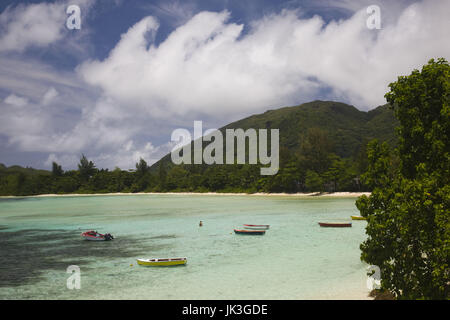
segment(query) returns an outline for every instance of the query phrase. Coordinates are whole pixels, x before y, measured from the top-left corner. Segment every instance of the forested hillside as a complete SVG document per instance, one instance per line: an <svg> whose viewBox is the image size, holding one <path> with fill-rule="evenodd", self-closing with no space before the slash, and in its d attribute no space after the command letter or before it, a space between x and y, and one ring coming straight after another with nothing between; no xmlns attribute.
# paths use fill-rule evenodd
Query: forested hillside
<svg viewBox="0 0 450 320"><path fill-rule="evenodd" d="M329 101L315 101L296 106L286 107L251 116L229 124L220 129L223 133L227 129L280 129L280 168L277 174L272 176L261 176L260 165L240 164L208 165L204 164L194 165L185 164L173 165L169 154L150 167L143 158L136 165L136 169L127 171L117 168L111 171L107 169L99 169L83 155L78 166L78 170L65 171L55 162L51 171L39 170L14 166L7 168L0 164L0 195L28 195L52 193L90 193L155 191L160 192L171 191L214 192L299 192L322 191L368 191L368 187L361 184L359 177L366 169L367 165L365 147L370 140L376 138L382 141L387 141L390 146L396 146L395 129L397 123L392 111L387 104L366 113L346 104Z"/></svg>

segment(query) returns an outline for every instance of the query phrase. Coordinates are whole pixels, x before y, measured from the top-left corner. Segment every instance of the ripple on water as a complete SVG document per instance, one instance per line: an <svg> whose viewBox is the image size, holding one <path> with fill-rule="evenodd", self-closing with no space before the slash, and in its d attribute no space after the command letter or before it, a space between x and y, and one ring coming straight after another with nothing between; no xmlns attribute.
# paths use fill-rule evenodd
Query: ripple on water
<svg viewBox="0 0 450 320"><path fill-rule="evenodd" d="M5 226L0 226L0 240L2 259L0 266L0 287L12 287L36 283L44 279L43 275L50 270L65 270L69 264L75 264L87 271L91 262L95 261L134 257L144 252L164 249L170 247L170 244L153 244L132 236L123 236L112 241L85 241L80 238L78 230L49 229L29 229L10 231Z"/></svg>

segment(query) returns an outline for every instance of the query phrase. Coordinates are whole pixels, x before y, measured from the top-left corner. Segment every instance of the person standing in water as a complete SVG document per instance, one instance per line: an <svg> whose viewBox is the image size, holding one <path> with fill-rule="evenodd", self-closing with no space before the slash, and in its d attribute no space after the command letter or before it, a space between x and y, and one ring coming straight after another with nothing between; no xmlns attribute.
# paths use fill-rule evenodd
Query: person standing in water
<svg viewBox="0 0 450 320"><path fill-rule="evenodd" d="M202 221L199 222L199 227L202 227L203 225Z"/></svg>

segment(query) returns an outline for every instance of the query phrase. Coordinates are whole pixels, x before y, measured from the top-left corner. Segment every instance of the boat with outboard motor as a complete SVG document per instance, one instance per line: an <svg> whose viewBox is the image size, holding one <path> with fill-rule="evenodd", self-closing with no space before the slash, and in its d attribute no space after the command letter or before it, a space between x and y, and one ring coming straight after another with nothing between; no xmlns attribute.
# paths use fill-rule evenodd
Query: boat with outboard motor
<svg viewBox="0 0 450 320"><path fill-rule="evenodd" d="M114 238L110 233L102 234L98 233L98 232L93 230L89 230L89 231L84 232L80 235L86 240L93 241L106 241L113 240Z"/></svg>

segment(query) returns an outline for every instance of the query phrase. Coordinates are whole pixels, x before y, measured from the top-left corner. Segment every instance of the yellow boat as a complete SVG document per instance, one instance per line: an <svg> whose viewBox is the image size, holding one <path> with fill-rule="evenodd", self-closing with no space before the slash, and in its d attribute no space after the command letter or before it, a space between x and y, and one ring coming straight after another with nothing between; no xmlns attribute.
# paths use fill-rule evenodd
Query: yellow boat
<svg viewBox="0 0 450 320"><path fill-rule="evenodd" d="M351 219L354 220L366 220L366 218L361 216L351 216Z"/></svg>
<svg viewBox="0 0 450 320"><path fill-rule="evenodd" d="M154 258L152 259L137 259L137 263L140 265L147 266L168 266L185 265L187 262L187 258Z"/></svg>

